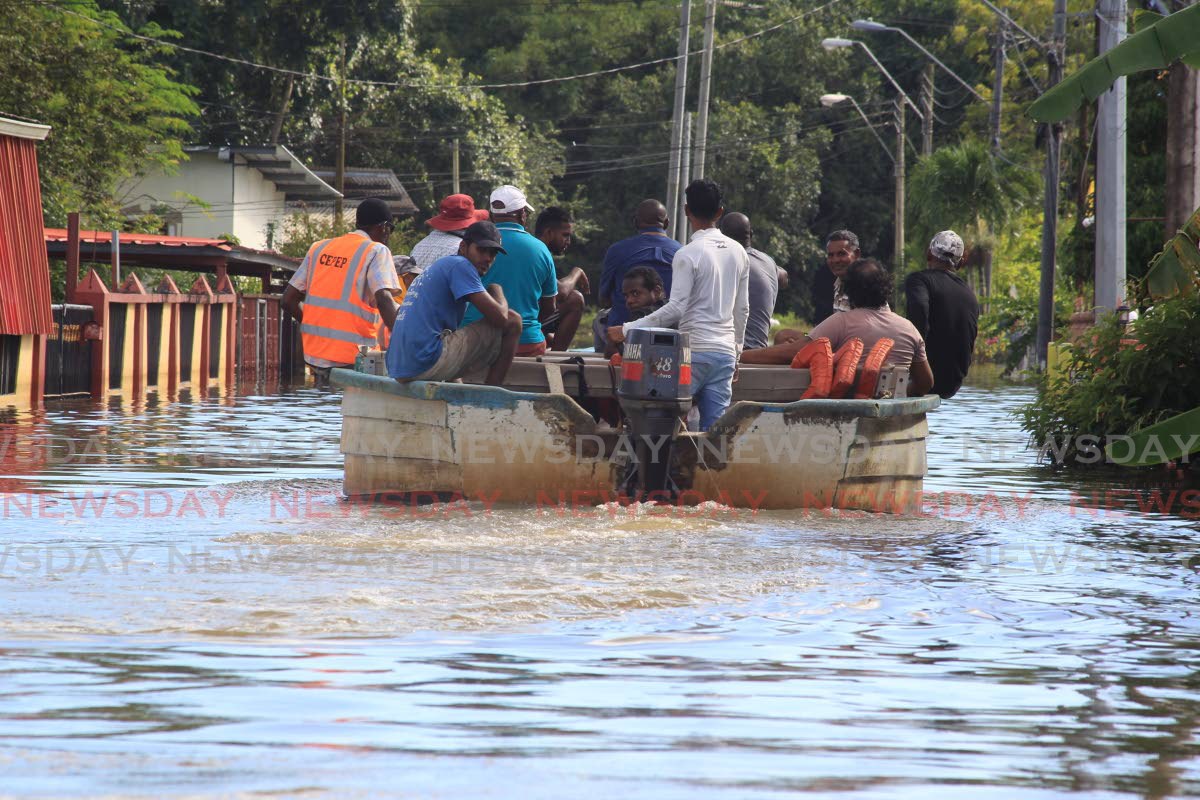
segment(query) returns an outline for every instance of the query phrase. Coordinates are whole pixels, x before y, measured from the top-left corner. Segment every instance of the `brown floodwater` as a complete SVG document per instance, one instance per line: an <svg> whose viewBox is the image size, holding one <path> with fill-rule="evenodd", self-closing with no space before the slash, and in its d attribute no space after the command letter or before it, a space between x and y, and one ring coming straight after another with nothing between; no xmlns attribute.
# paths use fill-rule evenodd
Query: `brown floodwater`
<svg viewBox="0 0 1200 800"><path fill-rule="evenodd" d="M564 512L527 507L364 505L341 500L338 395L302 388L271 395L181 396L174 402L68 402L0 417L0 796L299 797L729 798L794 796L876 798L1184 797L1200 793L1200 627L1193 608L1200 578L1199 514L1170 476L1070 475L1040 467L1011 414L1033 391L992 381L971 386L930 416L928 496L920 516L605 506Z"/></svg>

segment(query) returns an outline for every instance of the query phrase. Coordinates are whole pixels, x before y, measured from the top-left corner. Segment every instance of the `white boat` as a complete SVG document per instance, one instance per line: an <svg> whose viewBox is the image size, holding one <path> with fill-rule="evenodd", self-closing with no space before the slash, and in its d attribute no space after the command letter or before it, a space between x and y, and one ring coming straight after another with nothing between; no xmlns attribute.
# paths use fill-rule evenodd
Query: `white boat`
<svg viewBox="0 0 1200 800"><path fill-rule="evenodd" d="M344 493L350 497L406 495L577 508L609 502L628 502L621 489L633 455L627 438L591 414L615 397L616 370L599 356L554 353L537 358L516 358L503 388L457 383L423 382L400 383L385 376L334 369L333 382L343 387L341 452L345 455ZM731 406L708 433L681 433L674 444L670 470L677 490L665 499L686 505L710 500L734 507L760 509L812 508L855 509L904 513L918 509L926 465L926 413L939 405L938 396L903 397L907 371L886 369L880 379L881 399L798 400L808 384L808 371L781 367L741 366Z"/></svg>

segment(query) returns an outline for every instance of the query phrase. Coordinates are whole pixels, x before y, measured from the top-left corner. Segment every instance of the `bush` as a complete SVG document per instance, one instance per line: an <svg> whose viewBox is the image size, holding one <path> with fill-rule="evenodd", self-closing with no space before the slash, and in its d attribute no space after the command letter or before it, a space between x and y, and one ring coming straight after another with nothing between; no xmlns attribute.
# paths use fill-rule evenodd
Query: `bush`
<svg viewBox="0 0 1200 800"><path fill-rule="evenodd" d="M997 295L992 298L990 309L980 316L974 355L975 361L996 363L1002 366L1004 375L1011 375L1020 365L1023 359L1036 344L1038 307L1039 301L1036 295L1031 296L1010 297L1006 295ZM1071 302L1060 292L1056 294L1055 309L1055 329L1066 326L1070 316Z"/></svg>
<svg viewBox="0 0 1200 800"><path fill-rule="evenodd" d="M1081 436L1100 437L1128 434L1195 407L1200 401L1200 324L1200 297L1194 295L1171 298L1150 309L1126 331L1112 314L1074 345L1065 348L1058 369L1039 378L1038 400L1024 407L1018 414L1037 447L1051 441L1061 448L1055 459L1075 467L1093 461L1094 452L1078 446Z"/></svg>

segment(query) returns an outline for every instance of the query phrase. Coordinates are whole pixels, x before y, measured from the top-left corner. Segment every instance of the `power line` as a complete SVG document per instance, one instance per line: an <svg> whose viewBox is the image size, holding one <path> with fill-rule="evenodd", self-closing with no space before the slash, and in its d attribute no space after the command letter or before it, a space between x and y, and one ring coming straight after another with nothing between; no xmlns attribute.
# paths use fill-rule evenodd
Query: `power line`
<svg viewBox="0 0 1200 800"><path fill-rule="evenodd" d="M565 165L563 173L553 180L573 179L593 175L626 171L666 165L669 161L673 151L668 149L619 158L572 163ZM741 137L716 142L710 148L715 154L739 150L750 144L804 134L823 126L814 125L807 128L802 127L751 137ZM260 200L225 203L213 203L206 206L197 206L192 210L205 212L271 210L277 206L278 200L265 199ZM421 182L442 182L451 177L452 172L423 172L419 173L397 173L397 179ZM881 118L880 123L869 125L861 124L838 129L840 135L871 129L884 129L890 126L891 111L882 111L868 116ZM461 181L475 182L493 179L476 172L469 172L460 176ZM174 211L188 210L190 204L173 205L166 201L159 201L155 205L170 207Z"/></svg>
<svg viewBox="0 0 1200 800"><path fill-rule="evenodd" d="M572 75L518 82L483 84L431 84L424 82L377 81L349 78L341 79L326 75L282 68L211 52L173 42L136 33L126 28L110 24L62 6L50 0L32 0L37 4L52 8L137 40L194 54L271 72L335 84L341 82L358 85L394 88L420 88L449 90L519 88L565 82L623 72L678 61L682 56L676 55L615 67ZM718 50L748 41L779 29L845 1L841 0L828 0L820 6L753 33L716 45L713 49ZM687 55L700 54L701 49Z"/></svg>

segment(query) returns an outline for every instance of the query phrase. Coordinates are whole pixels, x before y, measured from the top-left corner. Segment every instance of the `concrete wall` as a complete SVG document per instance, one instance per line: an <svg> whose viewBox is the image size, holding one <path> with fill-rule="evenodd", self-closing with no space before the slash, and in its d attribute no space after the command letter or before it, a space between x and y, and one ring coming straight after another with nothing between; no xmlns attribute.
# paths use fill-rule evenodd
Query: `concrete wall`
<svg viewBox="0 0 1200 800"><path fill-rule="evenodd" d="M284 194L276 190L273 183L265 179L260 171L246 166L240 161L234 172L234 186L235 214L232 231L244 246L260 249L267 249L267 232L269 223L276 222L278 233L282 234L282 222L286 218L285 207L286 199Z"/></svg>

